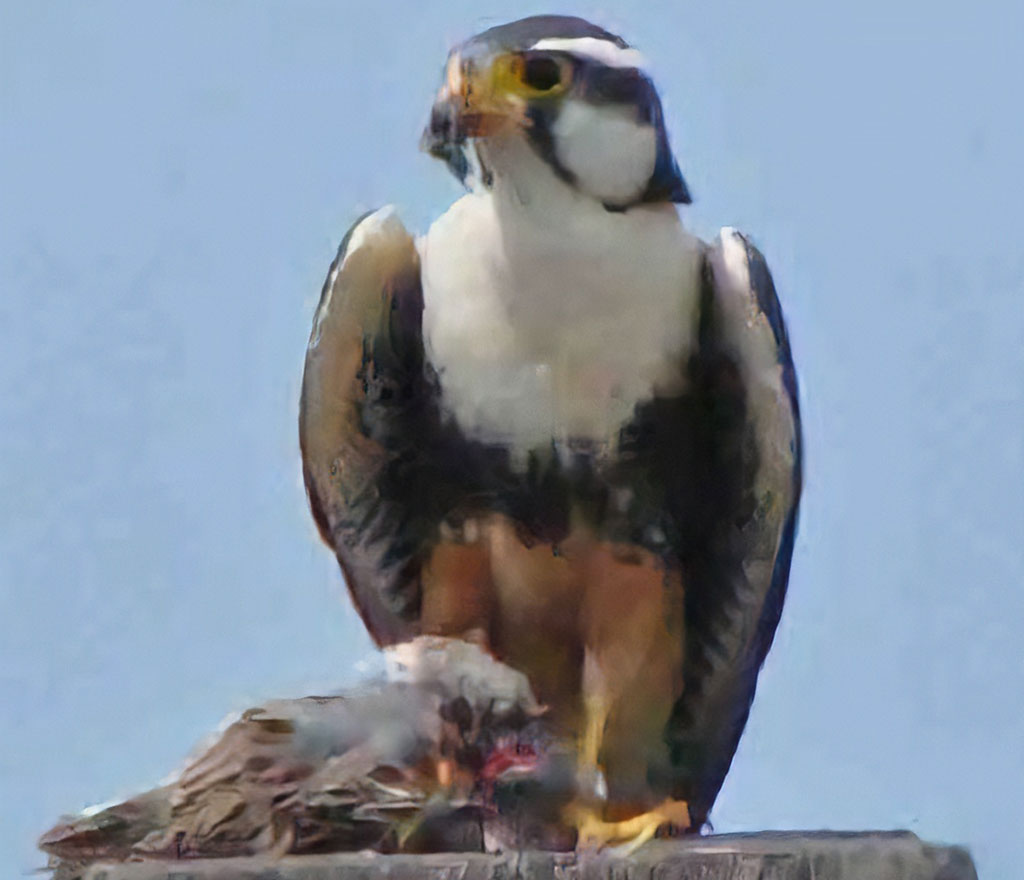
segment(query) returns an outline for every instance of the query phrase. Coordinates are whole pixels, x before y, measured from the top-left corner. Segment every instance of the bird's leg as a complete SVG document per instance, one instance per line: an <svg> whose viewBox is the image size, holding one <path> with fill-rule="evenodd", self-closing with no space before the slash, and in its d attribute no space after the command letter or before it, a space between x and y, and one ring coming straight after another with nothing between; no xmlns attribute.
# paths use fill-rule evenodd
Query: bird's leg
<svg viewBox="0 0 1024 880"><path fill-rule="evenodd" d="M584 730L578 754L578 776L583 795L570 806L568 819L577 829L577 847L586 849L620 845L625 853L631 852L651 839L661 827L685 829L691 824L687 802L667 799L653 808L624 820L608 821L603 818L607 789L600 757L612 703L600 685L600 677L592 673L584 677L594 689L584 695Z"/></svg>
<svg viewBox="0 0 1024 880"><path fill-rule="evenodd" d="M577 829L577 847L583 849L598 849L610 846L620 847L624 853L630 853L651 839L659 829L665 827L685 829L691 825L687 802L667 799L653 808L624 820L608 821L603 817L607 788L600 760L601 747L611 707L610 701L602 695L587 695L584 701L585 711L585 728L579 752L578 771L580 786L586 793L569 807L569 820Z"/></svg>
<svg viewBox="0 0 1024 880"><path fill-rule="evenodd" d="M577 799L567 807L567 820L578 829L578 846L589 846L603 836L601 832L612 824L604 822L604 808L607 797L607 786L600 760L602 744L612 703L595 657L588 651L585 656L583 680L583 715L580 736L577 745Z"/></svg>
<svg viewBox="0 0 1024 880"><path fill-rule="evenodd" d="M603 798L607 793L603 791L604 785L599 760L601 746L611 707L610 701L603 692L584 694L584 732L579 753L579 766L581 771L592 778L596 793Z"/></svg>
<svg viewBox="0 0 1024 880"><path fill-rule="evenodd" d="M672 766L662 732L681 688L682 650L681 618L676 607L683 593L677 575L666 571L654 558L639 551L626 554L608 545L598 545L591 550L582 610L584 653L582 692L583 717L578 742L578 797L568 810L567 820L577 828L579 848L622 846L632 851L665 826L684 829L691 825L687 803L664 798Z"/></svg>

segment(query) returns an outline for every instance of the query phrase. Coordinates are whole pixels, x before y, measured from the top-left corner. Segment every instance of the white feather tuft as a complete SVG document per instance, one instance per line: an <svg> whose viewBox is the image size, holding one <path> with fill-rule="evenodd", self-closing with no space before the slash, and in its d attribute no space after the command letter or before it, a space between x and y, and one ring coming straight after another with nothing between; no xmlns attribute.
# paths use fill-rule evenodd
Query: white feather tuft
<svg viewBox="0 0 1024 880"><path fill-rule="evenodd" d="M535 711L539 709L528 680L524 674L500 662L479 646L458 639L435 636L422 636L384 649L388 681L441 687L447 698L456 695L465 697L475 709L482 710L491 705L498 711L508 711L517 705L528 711Z"/></svg>
<svg viewBox="0 0 1024 880"><path fill-rule="evenodd" d="M540 40L531 47L534 50L564 51L575 55L592 59L610 67L642 69L646 63L644 57L638 50L631 48L623 48L608 40L590 37L580 38L548 38Z"/></svg>

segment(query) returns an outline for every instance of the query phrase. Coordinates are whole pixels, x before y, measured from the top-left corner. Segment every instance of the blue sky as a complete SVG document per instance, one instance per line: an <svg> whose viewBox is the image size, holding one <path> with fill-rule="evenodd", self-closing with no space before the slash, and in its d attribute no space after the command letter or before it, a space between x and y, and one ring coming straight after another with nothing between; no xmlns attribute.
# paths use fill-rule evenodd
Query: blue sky
<svg viewBox="0 0 1024 880"><path fill-rule="evenodd" d="M482 27L552 7L508 2L329 2L21 3L0 1L0 743L0 859L12 874L39 866L32 841L58 814L151 785L230 709L352 682L371 651L330 555L317 541L301 489L295 419L302 358L312 312L327 265L348 224L365 209L390 201L420 230L459 193L441 166L416 151L447 47ZM800 368L807 446L807 491L788 605L737 760L714 813L717 828L908 828L927 838L969 843L985 878L1012 877L1024 815L1024 639L1024 262L1021 7L1006 0L955 4L859 2L846 9L799 1L724 3L633 2L561 5L622 33L647 54L664 97L673 142L696 201L684 217L702 235L730 223L752 234L774 268Z"/></svg>

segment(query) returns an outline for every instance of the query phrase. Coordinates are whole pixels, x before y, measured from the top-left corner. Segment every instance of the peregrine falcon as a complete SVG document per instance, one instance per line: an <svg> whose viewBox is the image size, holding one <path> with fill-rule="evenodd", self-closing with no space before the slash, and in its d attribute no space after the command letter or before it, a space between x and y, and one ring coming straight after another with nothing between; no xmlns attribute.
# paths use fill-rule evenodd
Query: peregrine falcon
<svg viewBox="0 0 1024 880"><path fill-rule="evenodd" d="M380 646L428 634L472 641L527 675L539 699L578 744L579 795L569 815L583 845L640 841L662 828L699 829L705 822L733 758L782 609L790 567L801 482L800 426L795 375L780 305L764 258L746 236L727 228L708 244L686 231L676 206L691 200L669 143L661 102L639 52L619 37L578 17L536 16L486 30L451 51L422 142L469 190L416 239L388 207L360 218L345 237L324 285L306 354L299 421L304 477L316 525L337 556L358 612Z"/></svg>

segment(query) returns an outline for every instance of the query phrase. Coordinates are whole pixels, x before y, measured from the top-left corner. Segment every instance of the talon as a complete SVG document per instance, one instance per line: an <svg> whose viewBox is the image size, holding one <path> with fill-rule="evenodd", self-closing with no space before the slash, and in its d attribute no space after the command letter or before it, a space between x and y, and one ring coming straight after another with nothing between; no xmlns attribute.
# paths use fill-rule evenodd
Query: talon
<svg viewBox="0 0 1024 880"><path fill-rule="evenodd" d="M601 819L598 811L591 807L571 807L572 822L576 825L578 836L577 849L613 847L623 855L631 854L655 835L659 829L669 826L681 829L689 829L691 822L687 802L667 799L652 810L625 820L611 822Z"/></svg>

